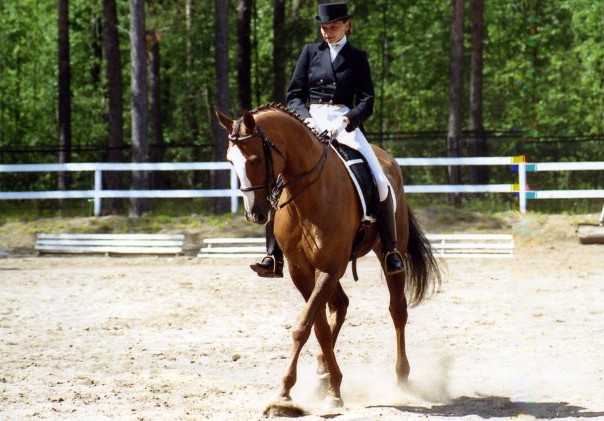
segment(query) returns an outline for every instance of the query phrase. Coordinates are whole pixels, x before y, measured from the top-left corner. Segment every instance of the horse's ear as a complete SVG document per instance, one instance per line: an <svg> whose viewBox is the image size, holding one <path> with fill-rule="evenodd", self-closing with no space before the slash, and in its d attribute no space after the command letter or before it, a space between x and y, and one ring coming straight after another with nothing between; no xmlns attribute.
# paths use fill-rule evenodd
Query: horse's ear
<svg viewBox="0 0 604 421"><path fill-rule="evenodd" d="M217 117L220 124L229 134L232 133L233 127L233 120L232 120L218 110L219 109L215 106L214 108L215 114Z"/></svg>
<svg viewBox="0 0 604 421"><path fill-rule="evenodd" d="M255 129L256 125L256 123L252 114L248 111L244 111L243 114L243 122L246 128L250 130L250 131Z"/></svg>

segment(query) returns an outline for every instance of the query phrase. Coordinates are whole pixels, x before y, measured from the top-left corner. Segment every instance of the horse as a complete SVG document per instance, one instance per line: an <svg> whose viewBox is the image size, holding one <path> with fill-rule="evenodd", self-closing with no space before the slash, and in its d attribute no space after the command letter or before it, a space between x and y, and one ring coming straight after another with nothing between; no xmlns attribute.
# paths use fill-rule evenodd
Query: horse
<svg viewBox="0 0 604 421"><path fill-rule="evenodd" d="M257 224L265 224L274 217L274 234L287 260L290 277L306 302L292 331L293 346L288 366L281 382L278 402L291 402L290 392L296 382L298 358L313 329L320 346L317 372L323 383L324 398L331 406L343 405L340 388L343 376L336 359L334 348L345 318L349 301L340 281L346 270L353 251L353 244L363 222L357 193L344 165L330 146L331 137L317 132L305 124L299 116L280 104L268 103L244 113L234 121L216 109L215 113L221 125L230 135L226 158L233 165L239 179L247 220ZM408 317L408 305L416 305L425 300L441 281L440 270L425 235L405 199L402 171L395 160L382 149L372 146L396 195L397 245L405 260L405 271L386 277L389 294L389 308L396 335L396 373L398 385L407 385L410 369L405 344L405 327ZM369 223L364 238L356 253L360 257L373 250L383 266L384 256L374 223Z"/></svg>

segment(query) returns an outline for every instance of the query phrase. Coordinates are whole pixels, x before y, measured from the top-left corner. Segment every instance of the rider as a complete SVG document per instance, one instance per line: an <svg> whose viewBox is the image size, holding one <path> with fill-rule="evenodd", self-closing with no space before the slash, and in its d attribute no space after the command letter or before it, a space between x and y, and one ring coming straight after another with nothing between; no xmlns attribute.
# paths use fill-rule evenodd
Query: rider
<svg viewBox="0 0 604 421"><path fill-rule="evenodd" d="M380 203L377 221L380 238L385 255L384 268L387 275L403 271L404 267L401 254L396 248L395 200L391 186L382 169L371 147L360 129L361 124L373 113L374 89L367 54L363 51L352 46L346 37L350 33L352 22L345 3L319 4L316 19L325 42L306 45L299 58L287 92L288 108L297 113L307 124L320 132L338 130L337 141L360 151L367 161L375 179L379 192ZM266 238L267 254L262 261L250 266L260 277L283 277L283 254L276 241L273 232L273 220L266 224Z"/></svg>

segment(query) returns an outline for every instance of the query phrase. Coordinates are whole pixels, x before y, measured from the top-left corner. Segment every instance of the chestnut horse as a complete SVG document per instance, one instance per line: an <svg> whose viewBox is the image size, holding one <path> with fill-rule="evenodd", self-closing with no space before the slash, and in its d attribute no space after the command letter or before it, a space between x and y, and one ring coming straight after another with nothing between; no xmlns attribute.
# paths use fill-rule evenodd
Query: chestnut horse
<svg viewBox="0 0 604 421"><path fill-rule="evenodd" d="M283 378L279 397L283 401L291 401L290 392L296 381L298 357L313 328L320 347L318 358L318 372L323 382L325 397L335 405L342 405L340 389L342 375L334 353L334 346L345 318L349 301L340 282L347 268L355 238L362 224L361 207L354 186L342 162L329 145L329 138L312 130L296 115L283 106L271 103L259 107L235 121L216 110L216 114L221 124L229 133L228 159L236 170L243 194L246 218L253 223L264 224L273 216L275 236L287 259L290 277L306 302L292 331L293 347L289 365ZM404 331L408 316L407 306L421 303L440 281L440 271L426 239L405 200L402 175L399 164L383 150L374 146L374 150L393 188L397 202L397 245L405 260L405 272L386 276L390 297L389 308L396 334L396 373L399 384L407 384L410 368L406 354ZM381 263L384 257L375 226L372 222L358 253L359 257L373 249Z"/></svg>

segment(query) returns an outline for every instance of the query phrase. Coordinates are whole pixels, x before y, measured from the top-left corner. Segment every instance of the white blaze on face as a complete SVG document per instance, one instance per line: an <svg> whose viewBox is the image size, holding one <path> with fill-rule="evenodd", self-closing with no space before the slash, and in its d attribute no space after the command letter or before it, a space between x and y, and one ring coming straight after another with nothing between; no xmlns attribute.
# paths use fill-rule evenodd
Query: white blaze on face
<svg viewBox="0 0 604 421"><path fill-rule="evenodd" d="M229 149L227 153L227 158L234 168L240 182L241 187L243 189L252 187L251 183L247 176L245 169L246 158L245 157L237 146L233 145ZM250 191L246 192L242 192L245 209L249 212L252 208L254 204L254 193Z"/></svg>

